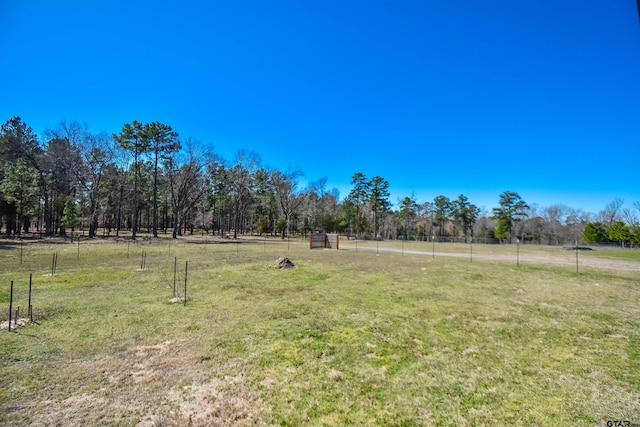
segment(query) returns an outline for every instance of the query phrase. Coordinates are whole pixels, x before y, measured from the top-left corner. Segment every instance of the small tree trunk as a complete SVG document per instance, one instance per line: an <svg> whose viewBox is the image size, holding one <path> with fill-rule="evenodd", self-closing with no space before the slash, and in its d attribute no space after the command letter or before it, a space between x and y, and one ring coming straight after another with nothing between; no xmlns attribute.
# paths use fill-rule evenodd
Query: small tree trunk
<svg viewBox="0 0 640 427"><path fill-rule="evenodd" d="M177 210L174 210L174 221L173 223L172 238L176 240L180 229L179 216Z"/></svg>
<svg viewBox="0 0 640 427"><path fill-rule="evenodd" d="M157 196L158 190L157 176L158 174L158 153L156 150L155 155L154 173L153 194L153 213L152 211L153 219L152 229L153 231L153 237L156 238L158 237L158 194Z"/></svg>

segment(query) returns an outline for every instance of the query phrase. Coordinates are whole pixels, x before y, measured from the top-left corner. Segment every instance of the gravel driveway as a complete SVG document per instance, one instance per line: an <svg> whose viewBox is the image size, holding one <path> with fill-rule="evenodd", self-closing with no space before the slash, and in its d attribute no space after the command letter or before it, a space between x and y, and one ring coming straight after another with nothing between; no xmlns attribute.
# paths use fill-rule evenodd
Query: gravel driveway
<svg viewBox="0 0 640 427"><path fill-rule="evenodd" d="M633 271L640 271L640 262L580 256L579 253L578 260L578 267L589 267L607 269ZM576 264L575 252L571 251L567 251L557 254L541 254L537 255L523 254L519 256L520 263L536 263L549 264L572 265ZM405 249L404 253L411 254L444 257L459 257L470 258L470 253L461 253L439 252L411 250ZM517 255L497 255L477 254L473 253L473 259L489 259L516 263L518 259ZM357 250L401 253L403 250L398 248L378 248L370 246L362 246L358 245ZM339 248L343 249L354 250L356 246L341 244Z"/></svg>

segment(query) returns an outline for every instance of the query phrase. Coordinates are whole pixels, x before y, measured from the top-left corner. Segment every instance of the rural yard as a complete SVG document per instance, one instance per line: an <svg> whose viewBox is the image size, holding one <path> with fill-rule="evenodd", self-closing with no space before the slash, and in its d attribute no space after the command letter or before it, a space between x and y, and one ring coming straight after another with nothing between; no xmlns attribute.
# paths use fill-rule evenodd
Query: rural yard
<svg viewBox="0 0 640 427"><path fill-rule="evenodd" d="M139 426L290 425L377 425L454 426L464 425L597 426L614 419L640 423L640 256L639 250L599 249L577 253L558 247L499 245L470 245L423 242L341 241L340 250L309 249L309 241L262 238L232 240L194 237L175 240L142 238L137 241L98 239L70 243L57 239L0 241L0 321L8 322L11 282L14 281L12 308L27 314L30 277L32 282L33 323L21 313L24 324L0 331L0 426L90 425Z"/></svg>
<svg viewBox="0 0 640 427"><path fill-rule="evenodd" d="M2 2L2 28L7 35L0 123L0 427L421 426L640 427L640 188L638 184L640 93L640 2L443 1L304 2L286 1L126 2L126 10L110 2Z"/></svg>

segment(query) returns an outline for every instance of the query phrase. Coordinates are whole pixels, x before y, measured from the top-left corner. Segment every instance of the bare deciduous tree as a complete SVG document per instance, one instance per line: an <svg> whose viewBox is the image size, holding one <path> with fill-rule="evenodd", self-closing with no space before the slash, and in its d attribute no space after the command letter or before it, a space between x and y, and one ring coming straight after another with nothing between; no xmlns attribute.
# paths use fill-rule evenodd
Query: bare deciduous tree
<svg viewBox="0 0 640 427"><path fill-rule="evenodd" d="M185 145L186 152L175 152L168 156L164 161L164 165L168 178L171 196L173 216L173 231L172 238L177 238L181 233L181 224L183 219L188 213L192 209L197 205L206 192L206 177L205 172L207 164L211 161L210 156L197 150L196 142L188 140Z"/></svg>
<svg viewBox="0 0 640 427"><path fill-rule="evenodd" d="M279 207L285 221L285 226L281 231L281 238L284 239L289 228L291 218L303 201L304 199L304 194L298 190L298 178L303 174L299 171L290 171L286 173L279 171L275 171L271 173L270 183L272 187Z"/></svg>
<svg viewBox="0 0 640 427"><path fill-rule="evenodd" d="M608 227L612 226L616 221L620 220L620 215L622 207L624 203L624 199L620 198L616 198L608 203L603 210L598 213L599 221L603 223Z"/></svg>

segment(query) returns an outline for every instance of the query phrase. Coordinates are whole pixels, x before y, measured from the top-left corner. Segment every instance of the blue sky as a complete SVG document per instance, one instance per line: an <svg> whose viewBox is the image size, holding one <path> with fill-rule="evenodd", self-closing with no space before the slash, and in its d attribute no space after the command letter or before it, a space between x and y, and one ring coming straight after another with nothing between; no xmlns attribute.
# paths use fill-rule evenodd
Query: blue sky
<svg viewBox="0 0 640 427"><path fill-rule="evenodd" d="M392 202L409 195L422 203L442 194L454 199L462 192L475 204L490 211L504 190L517 191L525 201L542 207L558 203L595 213L615 198L624 198L626 208L640 201L640 28L635 0L448 1L180 1L0 1L0 77L0 122L17 114L39 134L63 120L85 122L95 132L118 133L125 122L158 120L173 127L184 138L191 137L211 146L216 153L230 160L238 150L257 151L265 164L280 169L299 168L310 182L327 176L327 188L337 188L343 197L349 192L351 176L359 170L369 177L380 175L389 180Z"/></svg>

